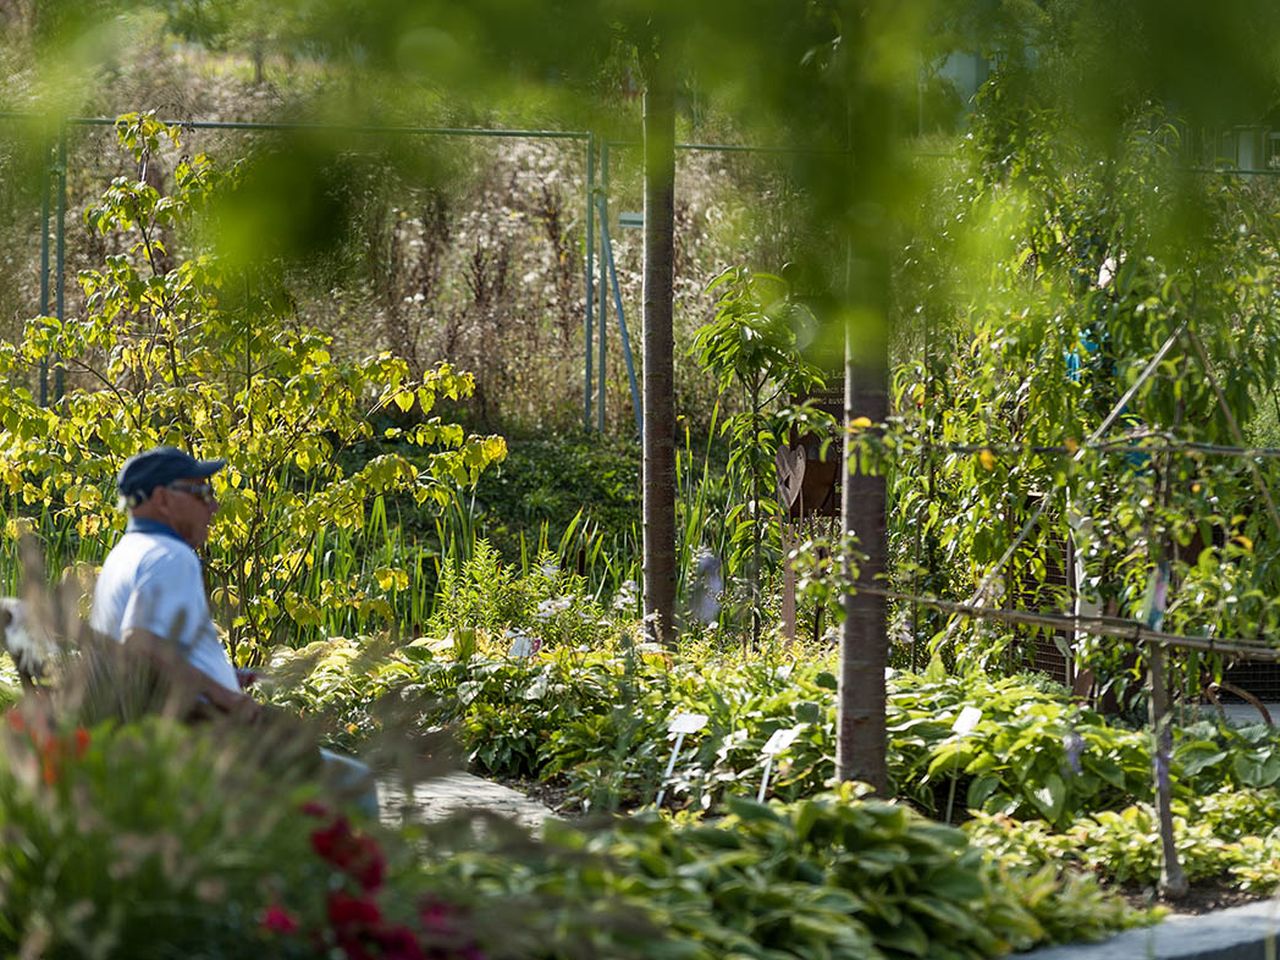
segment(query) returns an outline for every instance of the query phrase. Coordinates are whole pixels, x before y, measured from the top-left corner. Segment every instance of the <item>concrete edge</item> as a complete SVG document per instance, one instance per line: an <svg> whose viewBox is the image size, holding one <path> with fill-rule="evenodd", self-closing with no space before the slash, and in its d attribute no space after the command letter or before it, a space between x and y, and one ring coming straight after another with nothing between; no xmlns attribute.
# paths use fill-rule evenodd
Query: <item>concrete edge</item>
<svg viewBox="0 0 1280 960"><path fill-rule="evenodd" d="M1040 948L1018 955L1018 960L1273 960L1280 955L1280 899L1271 899L1196 916L1172 915L1154 926L1126 931L1101 942Z"/></svg>

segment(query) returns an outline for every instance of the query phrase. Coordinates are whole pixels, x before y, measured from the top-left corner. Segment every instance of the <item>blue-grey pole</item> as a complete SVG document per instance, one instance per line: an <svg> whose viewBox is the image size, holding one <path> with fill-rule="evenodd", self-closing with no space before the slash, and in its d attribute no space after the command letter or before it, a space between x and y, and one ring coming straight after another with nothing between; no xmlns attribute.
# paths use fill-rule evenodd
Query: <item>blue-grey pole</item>
<svg viewBox="0 0 1280 960"><path fill-rule="evenodd" d="M606 271L606 259L603 248L599 260L598 287L599 304L598 315L600 319L598 332L599 348L598 377L599 387L597 411L598 430L603 433L606 427L607 317L608 306L607 301L608 285ZM607 213L608 209L609 172L609 155L608 142L601 146L601 183L599 208L601 237L605 239L608 235Z"/></svg>
<svg viewBox="0 0 1280 960"><path fill-rule="evenodd" d="M50 258L50 222L49 195L51 188L51 178L50 161L52 153L50 146L46 144L41 180L41 235L40 258L41 267L40 282L40 301L39 312L42 317L49 314ZM44 358L40 361L39 372L39 394L41 407L48 404L48 359Z"/></svg>
<svg viewBox="0 0 1280 960"><path fill-rule="evenodd" d="M584 345L584 431L590 431L591 425L593 374L592 364L593 350L593 328L594 292L593 281L594 239L594 225L595 155L594 137L589 135L586 147L586 196L585 211L586 217L585 290Z"/></svg>
<svg viewBox="0 0 1280 960"><path fill-rule="evenodd" d="M64 122L61 127L58 148L57 244L56 249L56 287L55 291L56 315L61 324L65 319L64 311L65 263L65 221L67 165L67 128ZM59 401L62 397L64 392L64 370L55 356L55 379L54 394Z"/></svg>
<svg viewBox="0 0 1280 960"><path fill-rule="evenodd" d="M628 330L626 323L620 287L617 277L616 266L612 250L610 236L604 214L603 205L605 201L602 196L601 201L602 209L601 245L602 258L607 261L611 279L615 313L618 321L620 337L635 417L638 437L643 437L643 410L636 377Z"/></svg>

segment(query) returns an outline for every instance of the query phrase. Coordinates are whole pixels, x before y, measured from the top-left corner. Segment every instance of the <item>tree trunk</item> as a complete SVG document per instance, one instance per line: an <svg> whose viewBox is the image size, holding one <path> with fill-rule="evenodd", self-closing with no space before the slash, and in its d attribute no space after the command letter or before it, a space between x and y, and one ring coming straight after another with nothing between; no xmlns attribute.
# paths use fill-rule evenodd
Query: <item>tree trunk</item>
<svg viewBox="0 0 1280 960"><path fill-rule="evenodd" d="M675 636L675 448L673 373L674 153L674 85L670 62L654 54L646 57L646 90L644 100L644 264L643 301L643 566L646 633L653 640L670 643Z"/></svg>
<svg viewBox="0 0 1280 960"><path fill-rule="evenodd" d="M858 780L871 784L882 796L887 792L885 708L886 703L885 670L888 655L887 602L883 597L853 591L842 598L844 618L841 634L838 698L837 775L841 780ZM858 549L866 556L856 579L873 585L887 568L886 485L883 475L869 475L856 449L856 437L846 434L842 499L842 531L858 537ZM879 426L888 416L888 351L879 331L860 331L846 324L845 397L845 424L857 417L866 417ZM854 363L852 344L859 334L879 344L863 362ZM846 582L851 578L852 564L849 549L842 550Z"/></svg>
<svg viewBox="0 0 1280 960"><path fill-rule="evenodd" d="M864 52L841 61L846 69L846 157L833 162L845 164L845 176L831 180L838 185L826 202L842 215L847 245L844 282L845 409L846 427L857 417L867 417L878 431L889 415L889 331L893 258L901 236L891 212L902 193L901 160L895 153L895 97L892 85L870 68L866 51L876 47L875 22L893 5L867 1L856 5L861 14L843 21L845 50ZM841 780L861 780L884 796L888 790L885 673L889 648L886 599L854 591L843 596L838 693L836 772ZM857 439L846 432L841 516L844 539L854 535L863 558L856 581L881 587L887 570L887 488L882 468L858 451ZM846 574L851 572L850 548L844 543L841 550Z"/></svg>
<svg viewBox="0 0 1280 960"><path fill-rule="evenodd" d="M1180 862L1175 839L1172 808L1170 772L1172 748L1172 720L1169 710L1164 648L1152 642L1147 646L1150 690L1149 711L1154 740L1154 768L1155 794L1162 854L1162 867L1159 882L1159 891L1168 899L1179 899L1187 894L1188 882Z"/></svg>

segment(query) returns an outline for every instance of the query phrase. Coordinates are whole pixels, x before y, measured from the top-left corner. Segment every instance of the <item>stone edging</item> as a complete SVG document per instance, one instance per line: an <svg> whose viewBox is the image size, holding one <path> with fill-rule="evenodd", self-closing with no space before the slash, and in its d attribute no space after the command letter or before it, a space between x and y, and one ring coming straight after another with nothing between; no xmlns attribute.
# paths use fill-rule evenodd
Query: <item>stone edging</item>
<svg viewBox="0 0 1280 960"><path fill-rule="evenodd" d="M1269 900L1196 916L1174 915L1151 927L1127 931L1102 942L1041 948L1018 956L1018 960L1274 960L1280 953L1280 900Z"/></svg>

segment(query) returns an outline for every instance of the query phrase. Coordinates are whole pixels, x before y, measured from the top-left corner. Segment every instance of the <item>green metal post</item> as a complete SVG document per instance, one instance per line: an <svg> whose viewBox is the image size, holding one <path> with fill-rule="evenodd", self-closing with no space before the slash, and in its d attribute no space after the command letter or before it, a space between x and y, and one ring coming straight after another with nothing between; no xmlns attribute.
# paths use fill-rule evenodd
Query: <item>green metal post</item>
<svg viewBox="0 0 1280 960"><path fill-rule="evenodd" d="M585 210L586 216L585 289L584 346L584 431L589 432L591 427L593 372L592 368L594 291L593 282L594 234L595 150L594 137L589 135L586 147L586 199Z"/></svg>
<svg viewBox="0 0 1280 960"><path fill-rule="evenodd" d="M65 122L61 127L58 148L57 244L56 251L56 284L55 297L57 318L61 323L65 318L65 221L66 199L67 149L67 130ZM55 379L54 392L56 400L61 400L64 393L64 369L55 355Z"/></svg>
<svg viewBox="0 0 1280 960"><path fill-rule="evenodd" d="M634 412L638 439L643 439L643 405L637 382L630 341L612 248L610 234L604 209L604 197L600 199L601 209L601 255L608 266L614 305L614 309L619 329L619 334ZM603 316L600 325L604 326Z"/></svg>

